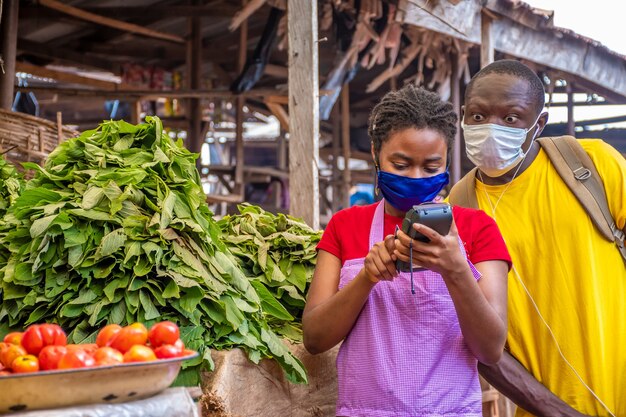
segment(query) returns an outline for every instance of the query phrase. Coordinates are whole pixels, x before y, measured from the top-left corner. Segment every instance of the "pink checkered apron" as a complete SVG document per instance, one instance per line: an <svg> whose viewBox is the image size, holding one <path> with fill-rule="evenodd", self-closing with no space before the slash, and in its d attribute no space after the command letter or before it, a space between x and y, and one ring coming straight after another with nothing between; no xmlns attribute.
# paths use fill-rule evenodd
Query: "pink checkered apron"
<svg viewBox="0 0 626 417"><path fill-rule="evenodd" d="M481 393L477 370L477 361L464 342L453 303L441 275L431 271L413 272L415 293L411 293L410 273L402 273L392 281L381 281L373 289L355 325L342 344L337 358L338 384L339 388L336 412L338 416L365 417L451 416L482 417ZM370 247L383 240L384 206L382 201L376 209L370 232ZM353 279L363 267L364 258L346 261L341 270L340 289ZM468 260L475 278L479 280L480 274Z"/></svg>

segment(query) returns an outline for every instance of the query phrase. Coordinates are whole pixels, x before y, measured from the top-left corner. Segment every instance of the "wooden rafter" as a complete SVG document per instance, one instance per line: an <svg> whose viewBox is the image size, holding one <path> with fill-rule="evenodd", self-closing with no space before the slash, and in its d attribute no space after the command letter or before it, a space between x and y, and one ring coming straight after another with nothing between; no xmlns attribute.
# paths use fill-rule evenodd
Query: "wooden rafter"
<svg viewBox="0 0 626 417"><path fill-rule="evenodd" d="M21 62L16 62L16 71L23 72L37 76L51 78L61 82L75 83L108 91L115 91L121 89L133 89L133 87L125 84L119 84L114 82L101 80L83 76L67 72L60 71L30 64Z"/></svg>
<svg viewBox="0 0 626 417"><path fill-rule="evenodd" d="M182 37L150 29L130 23L102 16L92 13L83 10L60 2L56 0L38 0L39 4L79 19L105 26L111 27L116 29L149 37L180 43L186 42Z"/></svg>
<svg viewBox="0 0 626 417"><path fill-rule="evenodd" d="M119 73L121 67L110 59L106 59L85 55L87 54L72 51L67 48L59 48L36 42L20 38L18 39L17 48L21 53L26 53L47 59L60 61L74 65L105 70L115 73Z"/></svg>
<svg viewBox="0 0 626 417"><path fill-rule="evenodd" d="M268 108L272 113L279 121L282 127L285 131L289 131L289 116L283 105L273 102L269 101L265 101L265 103Z"/></svg>
<svg viewBox="0 0 626 417"><path fill-rule="evenodd" d="M154 100L160 98L218 98L231 100L236 98L239 95L223 90L190 90L186 89L180 90L161 91L147 90L121 90L117 91L81 89L76 88L36 87L27 86L29 87L19 87L18 91L31 91L37 93L50 93L68 96L114 97L118 98L123 97L131 99ZM272 95L277 95L277 90L261 89L241 93L239 96L248 97L257 97L261 98Z"/></svg>
<svg viewBox="0 0 626 417"><path fill-rule="evenodd" d="M190 17L194 16L219 18L232 16L236 13L237 8L230 4L219 4L215 5L209 5L195 6L191 5L149 6L109 6L87 5L82 6L80 9L86 12L103 16L123 16L127 18L141 18L148 15L152 18L163 19L170 19L180 17ZM26 5L20 8L20 18L59 18L59 11L32 5Z"/></svg>

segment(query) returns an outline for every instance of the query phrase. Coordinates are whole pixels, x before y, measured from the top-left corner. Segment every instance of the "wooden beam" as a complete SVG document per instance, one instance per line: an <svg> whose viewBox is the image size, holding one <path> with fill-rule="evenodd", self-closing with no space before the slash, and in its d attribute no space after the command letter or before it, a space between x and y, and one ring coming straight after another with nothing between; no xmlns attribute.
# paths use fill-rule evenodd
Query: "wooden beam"
<svg viewBox="0 0 626 417"><path fill-rule="evenodd" d="M283 66L271 64L267 64L264 73L267 75L279 78L283 78L287 79L288 77L288 68Z"/></svg>
<svg viewBox="0 0 626 417"><path fill-rule="evenodd" d="M289 143L290 201L290 214L301 218L316 231L319 227L319 84L317 2L308 0L290 0L288 9L289 71L288 83L289 89L290 138Z"/></svg>
<svg viewBox="0 0 626 417"><path fill-rule="evenodd" d="M187 44L187 87L192 91L200 88L202 72L202 64L201 60L202 50L201 23L200 17L193 17L188 18L189 34ZM188 124L187 135L187 145L190 151L196 153L200 153L204 138L202 135L202 113L201 100L196 97L187 99L187 120ZM198 169L201 169L199 157L196 161Z"/></svg>
<svg viewBox="0 0 626 417"><path fill-rule="evenodd" d="M120 65L109 59L98 58L64 48L58 48L48 45L27 40L22 38L18 39L17 48L21 52L56 61L59 61L73 65L109 71L116 74L120 74Z"/></svg>
<svg viewBox="0 0 626 417"><path fill-rule="evenodd" d="M285 131L289 131L289 116L284 108L281 104L277 104L272 102L266 101L265 103L268 108L279 121L281 126Z"/></svg>
<svg viewBox="0 0 626 417"><path fill-rule="evenodd" d="M243 169L245 164L244 159L243 127L244 119L244 114L243 107L245 103L245 99L239 95L236 100L235 153L236 160L235 173L235 182L239 187L240 194L243 195L244 188L243 183ZM247 19L241 23L239 30L239 53L237 59L237 69L238 75L242 73L246 63L247 55L248 25ZM245 7L248 0L241 0L241 5Z"/></svg>
<svg viewBox="0 0 626 417"><path fill-rule="evenodd" d="M84 96L110 98L137 98L145 100L154 100L160 98L217 98L234 100L237 96L261 98L272 95L276 95L277 91L272 89L265 89L251 90L237 95L229 91L219 90L202 90L204 89L194 90L187 89L181 90L158 91L150 90L122 90L114 91L73 88L43 87L18 87L18 91L31 91L37 93L47 93L71 96Z"/></svg>
<svg viewBox="0 0 626 417"><path fill-rule="evenodd" d="M281 104L288 105L289 103L289 96L288 96L271 95L267 97L265 101L268 102L276 104Z"/></svg>
<svg viewBox="0 0 626 417"><path fill-rule="evenodd" d="M339 110L339 106L334 106L331 111L332 131L332 193L331 210L333 214L338 211L341 205L341 201L340 197L342 193L341 179L342 175L338 163L341 152L341 115Z"/></svg>
<svg viewBox="0 0 626 417"><path fill-rule="evenodd" d="M492 18L488 14L483 12L481 15L481 38L480 53L480 57L481 69L488 65L494 61L494 52L492 34L491 28Z"/></svg>
<svg viewBox="0 0 626 417"><path fill-rule="evenodd" d="M458 54L454 52L450 54L451 65L450 84L451 95L450 100L453 106L453 110L460 115L462 114L461 109L460 79L461 71L458 64L459 63ZM458 120L456 124L457 129L453 146L450 165L451 184L454 184L459 181L462 175L461 156L462 152L461 137L461 120Z"/></svg>
<svg viewBox="0 0 626 417"><path fill-rule="evenodd" d="M282 131L277 140L276 153L277 151L277 165L279 170L286 173L286 177L282 177L288 180L289 176L287 160L287 145L285 137ZM275 205L282 209L286 209L288 202L283 200L283 196L286 191L284 188L283 183L277 181L276 188L276 192Z"/></svg>
<svg viewBox="0 0 626 417"><path fill-rule="evenodd" d="M120 43L103 43L82 39L68 43L67 47L72 49L81 55L86 53L119 57L130 57L136 59L181 60L185 60L185 50L178 45L167 43L161 43L148 46L142 44L130 42Z"/></svg>
<svg viewBox="0 0 626 417"><path fill-rule="evenodd" d="M137 25L119 20L106 17L91 13L83 10L60 2L56 0L38 0L38 4L82 20L123 31L133 33L144 36L179 43L185 43L184 38L175 35L153 30Z"/></svg>
<svg viewBox="0 0 626 417"><path fill-rule="evenodd" d="M566 87L567 93L567 134L571 136L575 136L575 125L573 97L574 93L572 92L574 91L572 83L568 82Z"/></svg>
<svg viewBox="0 0 626 417"><path fill-rule="evenodd" d="M0 71L0 108L8 110L11 110L14 98L14 90L16 66L17 34L18 28L19 6L19 0L5 0L4 6L2 11L4 15L1 24L0 33L2 36L0 43L1 50L0 59L2 59ZM3 2L0 2L1 7Z"/></svg>
<svg viewBox="0 0 626 417"><path fill-rule="evenodd" d="M344 163L342 187L342 204L344 208L350 207L350 190L352 183L350 164L351 154L350 131L350 103L349 84L347 83L343 85L341 93L341 133L342 147Z"/></svg>
<svg viewBox="0 0 626 417"><path fill-rule="evenodd" d="M125 84L119 84L114 82L101 80L83 76L67 72L60 71L30 64L22 62L17 62L15 65L16 71L23 72L37 76L54 79L58 81L76 84L80 84L91 87L102 89L108 91L115 91L121 89L133 89L132 86Z"/></svg>
<svg viewBox="0 0 626 417"><path fill-rule="evenodd" d="M232 5L228 4L217 4L215 5L201 5L197 6L189 5L173 5L161 6L157 5L141 6L97 6L85 5L80 8L86 12L103 16L122 16L129 19L140 18L147 16L158 19L173 19L181 17L194 17L192 16L219 18L233 16L238 9ZM60 11L29 5L20 8L20 19L25 18L37 19L48 18L54 19L59 17Z"/></svg>

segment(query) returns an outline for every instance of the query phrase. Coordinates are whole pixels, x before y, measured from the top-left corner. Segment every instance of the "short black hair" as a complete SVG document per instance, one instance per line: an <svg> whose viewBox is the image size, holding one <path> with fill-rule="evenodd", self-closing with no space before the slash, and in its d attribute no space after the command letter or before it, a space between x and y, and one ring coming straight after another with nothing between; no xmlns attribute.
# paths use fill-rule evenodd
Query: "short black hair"
<svg viewBox="0 0 626 417"><path fill-rule="evenodd" d="M490 74L504 74L511 75L527 82L529 87L528 95L536 105L537 115L542 110L545 104L545 91L543 83L536 73L527 66L519 61L508 59L496 61L486 66L482 69L472 78L467 86L465 93L465 102L472 91L474 83L478 80Z"/></svg>
<svg viewBox="0 0 626 417"><path fill-rule="evenodd" d="M392 133L409 128L422 129L429 128L440 132L445 138L449 155L456 135L458 117L451 103L442 100L437 94L409 83L400 90L388 92L374 108L370 114L368 132L372 142L375 156L377 160L382 144L388 140Z"/></svg>

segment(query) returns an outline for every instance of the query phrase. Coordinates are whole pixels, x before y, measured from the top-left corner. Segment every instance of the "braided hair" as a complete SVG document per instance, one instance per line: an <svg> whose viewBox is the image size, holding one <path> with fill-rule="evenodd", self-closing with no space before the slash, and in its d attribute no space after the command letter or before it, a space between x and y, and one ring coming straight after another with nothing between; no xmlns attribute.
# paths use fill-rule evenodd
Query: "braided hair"
<svg viewBox="0 0 626 417"><path fill-rule="evenodd" d="M527 66L519 61L508 59L495 61L481 69L471 80L467 86L465 94L465 102L470 95L476 81L490 74L510 75L527 82L528 88L527 92L528 97L532 99L533 103L536 107L537 114L542 110L545 104L545 91L543 83L536 73Z"/></svg>
<svg viewBox="0 0 626 417"><path fill-rule="evenodd" d="M432 129L441 133L445 139L449 156L456 132L458 117L450 103L442 100L437 94L418 87L412 84L408 84L400 90L388 92L374 108L370 116L368 126L368 133L373 145L376 163L382 144L389 140L390 136L394 133L408 128L423 129Z"/></svg>

